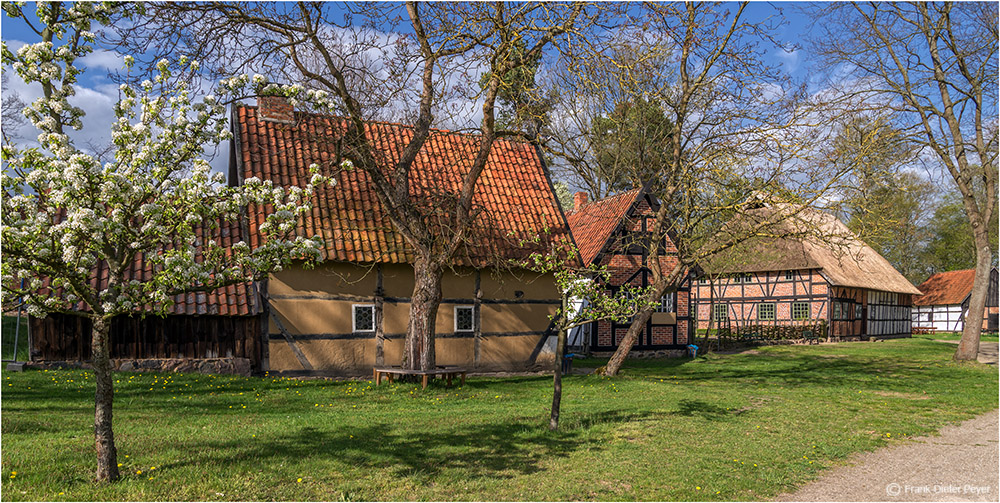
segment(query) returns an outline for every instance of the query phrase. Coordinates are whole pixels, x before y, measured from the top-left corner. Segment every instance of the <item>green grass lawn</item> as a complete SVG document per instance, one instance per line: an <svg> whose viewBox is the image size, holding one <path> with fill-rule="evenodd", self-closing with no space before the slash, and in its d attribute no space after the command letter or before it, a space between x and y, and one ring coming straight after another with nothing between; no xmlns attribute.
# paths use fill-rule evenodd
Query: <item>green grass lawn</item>
<svg viewBox="0 0 1000 503"><path fill-rule="evenodd" d="M27 318L26 315L21 318L20 329L17 335L17 352L16 359L14 350L15 342L15 330L17 327L17 318L13 316L4 316L0 317L0 359L6 360L15 359L18 361L25 361L28 355Z"/></svg>
<svg viewBox="0 0 1000 503"><path fill-rule="evenodd" d="M915 334L911 337L929 340L939 340L958 341L961 337L961 332L938 332L934 334ZM985 333L981 335L980 341L985 342L996 342L1000 341L1000 337L993 334L986 335Z"/></svg>
<svg viewBox="0 0 1000 503"><path fill-rule="evenodd" d="M798 486L855 452L899 442L998 407L998 376L996 367L951 362L952 345L917 339L868 343L762 348L755 354L719 355L687 359L629 361L621 378L575 375L565 377L561 431L547 431L552 377L470 378L464 387L446 388L438 382L422 391L417 384L374 385L366 381L338 381L167 374L117 374L115 425L123 480L112 485L93 484L93 377L85 371L2 372L2 500L762 500Z"/></svg>

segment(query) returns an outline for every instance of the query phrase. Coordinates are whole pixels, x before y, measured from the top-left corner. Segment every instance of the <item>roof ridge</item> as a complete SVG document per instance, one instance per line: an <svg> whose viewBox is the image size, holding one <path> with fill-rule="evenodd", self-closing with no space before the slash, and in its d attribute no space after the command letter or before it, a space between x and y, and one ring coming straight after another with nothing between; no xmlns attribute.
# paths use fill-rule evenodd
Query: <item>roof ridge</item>
<svg viewBox="0 0 1000 503"><path fill-rule="evenodd" d="M372 125L378 125L393 126L410 129L414 129L416 125L396 122L380 120L364 119L363 122ZM319 118L349 120L349 117L301 110L293 110L293 114L303 114ZM448 135L468 136L470 137L481 136L481 133L463 132L440 128L430 127L429 131L436 132ZM531 141L513 136L498 136L493 141L505 141L527 145L531 145ZM237 106L252 109L258 109L259 106L240 103Z"/></svg>

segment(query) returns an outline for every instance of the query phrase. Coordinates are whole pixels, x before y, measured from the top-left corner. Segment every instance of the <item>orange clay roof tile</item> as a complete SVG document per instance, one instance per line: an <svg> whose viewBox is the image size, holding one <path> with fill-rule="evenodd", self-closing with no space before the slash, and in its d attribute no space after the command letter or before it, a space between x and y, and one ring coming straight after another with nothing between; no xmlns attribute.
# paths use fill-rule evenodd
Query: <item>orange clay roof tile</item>
<svg viewBox="0 0 1000 503"><path fill-rule="evenodd" d="M609 238L611 234L626 215L643 189L637 188L626 192L585 204L577 211L567 213L567 220L584 264L590 264L595 260Z"/></svg>
<svg viewBox="0 0 1000 503"><path fill-rule="evenodd" d="M972 292L975 269L943 272L934 274L917 287L924 295L914 297L913 304L918 306L941 305L955 305L962 304L967 296Z"/></svg>
<svg viewBox="0 0 1000 503"><path fill-rule="evenodd" d="M345 132L343 120L332 116L297 112L295 125L260 120L255 107L237 106L236 137L241 139L241 177L271 180L276 184L305 186L309 178L308 165L316 163L336 180L336 184L318 189L313 201L314 208L298 223L297 232L307 237L318 234L323 240L323 258L336 261L405 263L413 261L413 253L382 208L368 174L363 169L336 170L339 135ZM494 143L485 168L475 188L473 205L481 211L474 223L471 235L455 258L455 264L481 266L523 257L539 248L524 246L520 241L540 238L545 249L553 242L568 236L569 232L550 186L541 160L533 146L521 142L498 138ZM433 197L456 194L479 148L480 136L433 129L412 167L409 187L411 196L425 210L441 203ZM413 134L412 126L371 122L365 124L365 132L387 177ZM256 230L264 221L266 210L252 206L248 211L251 237L256 245L259 239Z"/></svg>

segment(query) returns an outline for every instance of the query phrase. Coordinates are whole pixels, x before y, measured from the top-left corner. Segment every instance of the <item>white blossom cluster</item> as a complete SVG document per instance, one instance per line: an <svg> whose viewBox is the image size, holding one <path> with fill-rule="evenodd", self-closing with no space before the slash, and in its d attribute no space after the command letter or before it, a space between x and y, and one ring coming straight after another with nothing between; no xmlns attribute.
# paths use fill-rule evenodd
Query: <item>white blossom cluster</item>
<svg viewBox="0 0 1000 503"><path fill-rule="evenodd" d="M549 253L533 252L527 259L515 265L543 274L552 274L558 289L568 299L588 299L586 305L580 310L570 309L564 312L561 308L549 318L556 322L559 328L566 329L596 320L607 319L622 323L626 322L639 311L657 302L652 287L639 287L627 284L621 285L617 292L612 293L607 288L610 274L606 266L599 266L592 264L586 267L580 267L573 264L573 257L579 257L576 247L570 241L557 244L559 249Z"/></svg>
<svg viewBox="0 0 1000 503"><path fill-rule="evenodd" d="M298 258L308 263L320 259L321 240L295 236L296 223L310 207L315 188L328 182L315 165L309 186L286 189L252 179L237 187L226 186L223 174L212 174L204 155L204 146L232 138L224 114L226 97L238 95L250 78L229 79L215 94L195 102L187 85L170 83L171 72L179 68L197 69L197 62L181 58L176 64L166 60L157 63L155 77L136 86L122 85L111 130L115 150L114 161L103 165L94 157L78 150L63 131L66 126L76 127L83 112L66 101L73 93L78 72L74 61L92 50L91 20L103 21L115 5L78 3L70 7L76 22L56 25L57 43L28 44L14 54L3 46L3 59L28 83L37 82L53 90L27 108L24 113L39 131L40 148L3 147L2 188L8 196L2 199L2 284L5 296L23 296L32 315L42 316L47 312L82 312L107 317L140 309L162 314L170 308L172 296L186 291L203 290L258 279ZM256 249L241 241L226 247L219 241L220 225L237 221L249 203L272 208L261 228L262 242ZM128 270L139 258L152 270L141 277L129 277ZM95 270L102 264L109 270L108 280L99 285L90 282ZM39 19L47 20L48 4L38 3ZM4 10L20 13L19 6L4 3ZM126 56L126 66L131 67L135 60Z"/></svg>

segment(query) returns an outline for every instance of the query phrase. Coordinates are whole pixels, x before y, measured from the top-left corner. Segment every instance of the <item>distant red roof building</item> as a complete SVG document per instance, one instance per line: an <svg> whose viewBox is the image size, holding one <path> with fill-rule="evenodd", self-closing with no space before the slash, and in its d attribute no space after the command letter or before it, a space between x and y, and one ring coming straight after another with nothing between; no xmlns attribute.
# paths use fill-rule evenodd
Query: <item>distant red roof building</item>
<svg viewBox="0 0 1000 503"><path fill-rule="evenodd" d="M944 272L934 274L917 287L924 295L915 296L913 303L918 306L939 305L953 305L962 304L972 291L975 269Z"/></svg>

